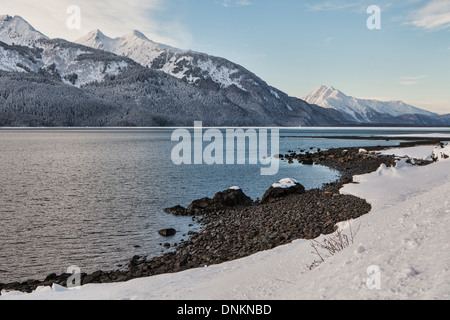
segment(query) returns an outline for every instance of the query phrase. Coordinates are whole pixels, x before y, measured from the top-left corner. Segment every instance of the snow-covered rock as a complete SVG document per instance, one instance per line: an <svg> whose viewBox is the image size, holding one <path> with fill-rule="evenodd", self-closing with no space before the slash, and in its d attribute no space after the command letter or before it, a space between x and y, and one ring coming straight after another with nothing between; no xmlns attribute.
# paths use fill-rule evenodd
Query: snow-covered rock
<svg viewBox="0 0 450 320"><path fill-rule="evenodd" d="M290 178L285 178L274 184L267 190L261 199L261 203L269 203L277 201L283 198L293 194L302 194L306 192L304 186L294 179Z"/></svg>
<svg viewBox="0 0 450 320"><path fill-rule="evenodd" d="M439 161L450 158L450 144L445 145L447 146L441 147L441 146L434 149L432 155L432 159L435 161Z"/></svg>

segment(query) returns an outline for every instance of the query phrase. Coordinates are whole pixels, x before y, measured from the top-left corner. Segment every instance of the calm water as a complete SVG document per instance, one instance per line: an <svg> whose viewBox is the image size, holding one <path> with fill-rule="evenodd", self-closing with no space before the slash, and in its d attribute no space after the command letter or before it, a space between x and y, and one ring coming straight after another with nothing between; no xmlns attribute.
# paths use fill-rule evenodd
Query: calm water
<svg viewBox="0 0 450 320"><path fill-rule="evenodd" d="M309 189L318 187L337 178L337 173L324 167L282 163L277 176L260 176L260 166L243 165L201 165L175 166L169 156L176 143L170 141L172 130L164 129L103 129L67 130L63 129L19 130L5 130L0 131L0 282L22 281L30 278L42 279L51 272L63 273L69 265L77 265L85 272L117 269L117 264L126 264L133 255L156 255L162 253L160 243L169 241L158 235L157 230L173 226L180 232L168 242L179 242L189 230L196 230L196 226L190 228L191 218L177 217L164 213L162 209L179 204L186 206L193 200L207 196L212 197L215 193L236 185L241 187L247 195L255 199L261 197L271 184L287 177L295 178ZM281 138L280 153L298 149L383 145L397 145L398 141L375 141ZM352 135L395 134L399 130L389 130L389 134L381 130L281 130L281 136Z"/></svg>

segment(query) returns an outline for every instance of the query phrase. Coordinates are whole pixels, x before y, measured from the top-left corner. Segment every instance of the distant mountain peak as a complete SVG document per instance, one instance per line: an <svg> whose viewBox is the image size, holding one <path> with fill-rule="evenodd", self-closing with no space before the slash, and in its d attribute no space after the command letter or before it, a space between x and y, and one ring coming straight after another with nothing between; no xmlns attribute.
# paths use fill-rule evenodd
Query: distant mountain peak
<svg viewBox="0 0 450 320"><path fill-rule="evenodd" d="M316 88L316 89L312 91L312 93L316 93L331 92L341 92L333 87L333 86L322 85Z"/></svg>
<svg viewBox="0 0 450 320"><path fill-rule="evenodd" d="M106 37L104 33L99 29L96 29L92 31L91 34L92 35L96 36L97 37Z"/></svg>
<svg viewBox="0 0 450 320"><path fill-rule="evenodd" d="M436 114L407 104L401 101L383 101L372 99L362 99L349 96L331 86L326 86L322 85L303 98L308 103L317 105L322 107L334 109L344 114L349 120L365 123L377 122L379 117L385 115L395 117L407 114L413 114L431 116L435 116Z"/></svg>
<svg viewBox="0 0 450 320"><path fill-rule="evenodd" d="M124 36L127 37L133 37L138 38L143 40L152 41L150 40L141 32L137 30L133 30L132 32Z"/></svg>
<svg viewBox="0 0 450 320"><path fill-rule="evenodd" d="M90 32L84 37L81 39L84 39L84 41L92 41L90 42L98 41L102 41L106 39L111 39L105 35L100 29L96 29Z"/></svg>

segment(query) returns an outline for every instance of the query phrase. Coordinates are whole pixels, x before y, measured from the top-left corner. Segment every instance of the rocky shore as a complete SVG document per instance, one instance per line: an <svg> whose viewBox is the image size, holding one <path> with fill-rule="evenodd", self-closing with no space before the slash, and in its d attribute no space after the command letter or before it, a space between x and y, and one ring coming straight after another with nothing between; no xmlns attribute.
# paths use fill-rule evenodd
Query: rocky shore
<svg viewBox="0 0 450 320"><path fill-rule="evenodd" d="M383 164L393 166L396 159L392 156L384 156L376 153L381 147L334 149L325 151L317 150L313 152L303 150L297 153L292 151L278 157L291 163L296 161L308 165L321 164L337 170L342 174L340 180L317 189L307 191L297 181L283 181L279 183L292 183L292 187L273 187L266 192L261 201L254 201L249 198L237 187L217 193L213 199L206 198L194 201L187 209L180 206L164 210L169 214L192 216L192 220L203 227L198 233L190 232L189 239L175 245L173 251L158 257L151 258L136 256L130 261L126 269L109 272L99 271L89 274L81 274L81 284L122 282L137 278L152 276L160 274L180 272L184 270L217 264L245 257L261 251L268 250L291 242L298 239L313 239L323 234L329 234L335 231L335 225L339 222L357 218L370 212L371 207L365 200L352 196L338 194L343 184L351 183L353 176L373 172ZM44 281L32 280L21 283L0 284L0 290L30 292L41 286L50 286L54 284L65 286L70 274L51 274ZM175 230L167 228L166 235L172 235ZM425 162L417 161L417 165L425 165ZM410 146L413 142L403 145Z"/></svg>

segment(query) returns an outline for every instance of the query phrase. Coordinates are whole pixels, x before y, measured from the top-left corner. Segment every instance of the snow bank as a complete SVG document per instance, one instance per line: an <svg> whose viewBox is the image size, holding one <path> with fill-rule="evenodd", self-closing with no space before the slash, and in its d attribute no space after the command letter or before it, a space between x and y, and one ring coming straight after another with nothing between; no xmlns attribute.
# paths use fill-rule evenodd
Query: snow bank
<svg viewBox="0 0 450 320"><path fill-rule="evenodd" d="M430 138L445 139L450 138L450 133L448 133L438 132L434 133L430 132L432 133L422 133L414 134L390 135L386 135L386 137L390 137L395 138L400 137L405 137L409 138L413 137L413 138L417 137L424 138ZM443 130L448 131L448 129L442 128L437 129L439 130ZM430 127L429 130L432 130Z"/></svg>
<svg viewBox="0 0 450 320"><path fill-rule="evenodd" d="M0 299L188 299L196 300L227 299L440 299L450 299L450 255L450 244L448 233L450 225L450 158L424 167L412 166L403 161L395 168L382 167L375 173L356 177L359 184L345 185L341 193L352 194L369 199L374 208L371 213L351 222L339 224L345 233L349 233L349 225L356 232L355 242L343 251L331 257L311 271L308 267L315 259L309 242L302 240L239 260L205 268L190 270L176 274L168 274L116 284L88 285L79 289L49 288L40 288L33 294L10 293L3 295Z"/></svg>
<svg viewBox="0 0 450 320"><path fill-rule="evenodd" d="M380 154L385 155L394 155L400 157L405 157L417 159L422 160L427 160L431 161L432 159L432 153L434 146L415 146L417 147L403 148L398 148L380 151Z"/></svg>

